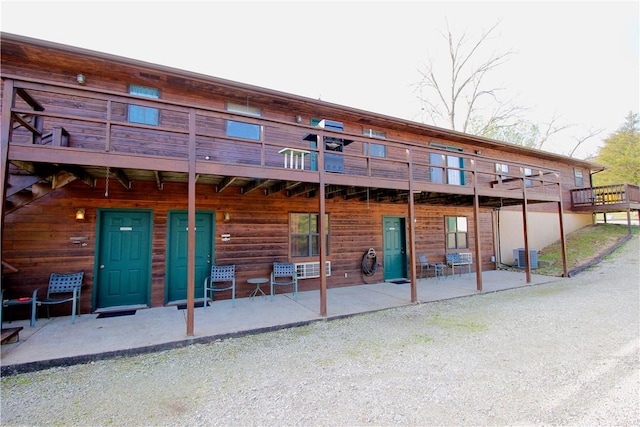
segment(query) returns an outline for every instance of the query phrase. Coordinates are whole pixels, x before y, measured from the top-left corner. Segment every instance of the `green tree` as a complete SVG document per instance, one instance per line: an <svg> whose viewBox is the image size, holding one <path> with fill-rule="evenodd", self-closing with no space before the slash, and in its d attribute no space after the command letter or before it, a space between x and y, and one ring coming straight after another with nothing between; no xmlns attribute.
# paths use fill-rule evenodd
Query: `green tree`
<svg viewBox="0 0 640 427"><path fill-rule="evenodd" d="M625 183L636 185L640 185L640 118L638 113L630 112L626 118L624 124L613 134L604 140L604 145L600 150L594 161L608 167L605 171L598 173L594 175L594 185L600 186L605 185Z"/></svg>

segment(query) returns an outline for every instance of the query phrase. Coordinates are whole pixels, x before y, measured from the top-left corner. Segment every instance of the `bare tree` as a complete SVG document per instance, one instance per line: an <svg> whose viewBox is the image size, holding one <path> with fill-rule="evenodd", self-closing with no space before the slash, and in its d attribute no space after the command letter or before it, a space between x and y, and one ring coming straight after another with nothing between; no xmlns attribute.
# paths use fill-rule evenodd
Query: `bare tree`
<svg viewBox="0 0 640 427"><path fill-rule="evenodd" d="M483 32L477 40L471 41L465 30L460 38L456 39L447 23L447 33L442 35L447 40L450 62L445 76L440 76L436 69L435 60L430 60L424 70L419 70L422 77L417 84L420 93L419 97L424 112L433 124L438 124L440 120L445 120L451 129L467 132L470 123L478 112L480 108L479 101L486 98L491 98L496 106L486 120L486 125L475 130L482 132L482 128L493 128L505 125L524 109L508 101L501 101L498 94L503 88L485 88L484 83L488 73L506 62L514 52L510 50L500 53L494 53L477 65L474 62L484 44L488 43L498 27L498 22Z"/></svg>
<svg viewBox="0 0 640 427"><path fill-rule="evenodd" d="M588 140L598 135L605 130L603 129L590 129L587 135L577 138L575 138L576 142L576 144L573 148L567 156L572 157L579 146Z"/></svg>

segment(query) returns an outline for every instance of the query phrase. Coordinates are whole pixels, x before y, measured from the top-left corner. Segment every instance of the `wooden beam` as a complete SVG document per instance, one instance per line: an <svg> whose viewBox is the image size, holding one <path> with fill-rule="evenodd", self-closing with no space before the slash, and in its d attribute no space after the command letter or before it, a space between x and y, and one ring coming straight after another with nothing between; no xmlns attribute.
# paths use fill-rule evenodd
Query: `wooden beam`
<svg viewBox="0 0 640 427"><path fill-rule="evenodd" d="M159 190L163 190L164 181L163 180L162 172L158 171L154 171L154 175L156 180L157 187Z"/></svg>
<svg viewBox="0 0 640 427"><path fill-rule="evenodd" d="M477 182L477 173L475 167L475 161L473 164L472 179L472 183L474 190L474 200L473 204L474 220L475 257L476 259L475 265L476 273L476 283L477 291L481 292L483 289L482 264L481 232L480 217L480 203Z"/></svg>
<svg viewBox="0 0 640 427"><path fill-rule="evenodd" d="M268 180L265 180L257 179L253 181L244 186L241 190L242 195L243 194L247 194L250 192L263 187L267 186L272 181Z"/></svg>
<svg viewBox="0 0 640 427"><path fill-rule="evenodd" d="M304 194L307 194L318 189L318 185L314 184L306 184L299 186L291 190L289 190L287 196L289 197L293 197Z"/></svg>
<svg viewBox="0 0 640 427"><path fill-rule="evenodd" d="M41 131L40 131L30 123L24 119L21 115L13 113L13 119L18 122L35 136L40 136L42 135Z"/></svg>
<svg viewBox="0 0 640 427"><path fill-rule="evenodd" d="M324 217L326 212L325 197L324 144L319 144L320 150L318 157L318 174L320 197L318 198L319 202L319 248L320 289L320 316L325 317L327 316L327 290L326 265L326 247L325 237L326 233ZM321 130L318 140L323 140L323 134Z"/></svg>
<svg viewBox="0 0 640 427"><path fill-rule="evenodd" d="M233 176L227 176L222 179L222 180L216 187L216 192L219 193L221 192L228 187L235 181L237 180L237 177Z"/></svg>
<svg viewBox="0 0 640 427"><path fill-rule="evenodd" d="M119 168L111 168L112 173L115 175L117 180L122 184L124 188L128 190L131 189L131 183L129 179L123 170Z"/></svg>
<svg viewBox="0 0 640 427"><path fill-rule="evenodd" d="M21 98L30 106L36 111L44 111L45 109L24 89L23 88L20 88L16 89L16 94Z"/></svg>

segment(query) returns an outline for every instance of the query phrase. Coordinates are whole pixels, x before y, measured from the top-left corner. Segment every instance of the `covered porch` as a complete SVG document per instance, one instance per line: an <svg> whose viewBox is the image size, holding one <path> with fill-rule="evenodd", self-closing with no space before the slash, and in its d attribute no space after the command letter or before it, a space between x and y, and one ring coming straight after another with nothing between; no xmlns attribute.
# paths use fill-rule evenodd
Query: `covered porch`
<svg viewBox="0 0 640 427"><path fill-rule="evenodd" d="M297 302L290 293L277 294L272 302L268 297L238 298L234 308L231 300L214 301L208 308L195 308L195 329L193 337L184 333L188 321L187 310L171 306L137 310L134 315L98 319L96 313L80 315L72 325L69 316L38 319L35 328L30 328L28 320L13 321L2 326L23 326L18 343L1 345L1 362L3 375L91 361L114 357L141 354L234 337L305 325L317 321L336 319L376 311L411 305L411 285L385 282L348 287L327 289L328 310L327 317L318 313L319 290L299 292ZM483 272L485 286L482 291L477 291L475 273L451 276L441 279L431 277L417 280L417 304L483 294L570 279L532 274L530 283L525 272L496 270Z"/></svg>

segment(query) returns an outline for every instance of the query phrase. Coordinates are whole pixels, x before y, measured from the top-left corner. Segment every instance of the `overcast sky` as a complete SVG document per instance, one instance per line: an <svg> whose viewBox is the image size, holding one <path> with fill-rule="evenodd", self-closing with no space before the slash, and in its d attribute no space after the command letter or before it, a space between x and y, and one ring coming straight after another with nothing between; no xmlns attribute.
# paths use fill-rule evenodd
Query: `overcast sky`
<svg viewBox="0 0 640 427"><path fill-rule="evenodd" d="M118 55L196 72L411 120L421 121L415 85L420 79L420 72L431 57L440 63L446 60L446 45L442 35L447 21L455 34L465 30L473 37L499 21L497 37L485 46L495 52L510 50L517 52L490 76L495 87L506 87L505 95L515 98L518 104L529 108L528 119L545 124L556 114L563 124L574 125L544 146L548 150L567 155L578 139L592 129L605 130L575 153L577 158L595 154L604 139L621 125L629 111L640 112L639 22L640 8L638 1L528 1L407 1L303 1L172 1L11 1L1 0L1 31Z"/></svg>

